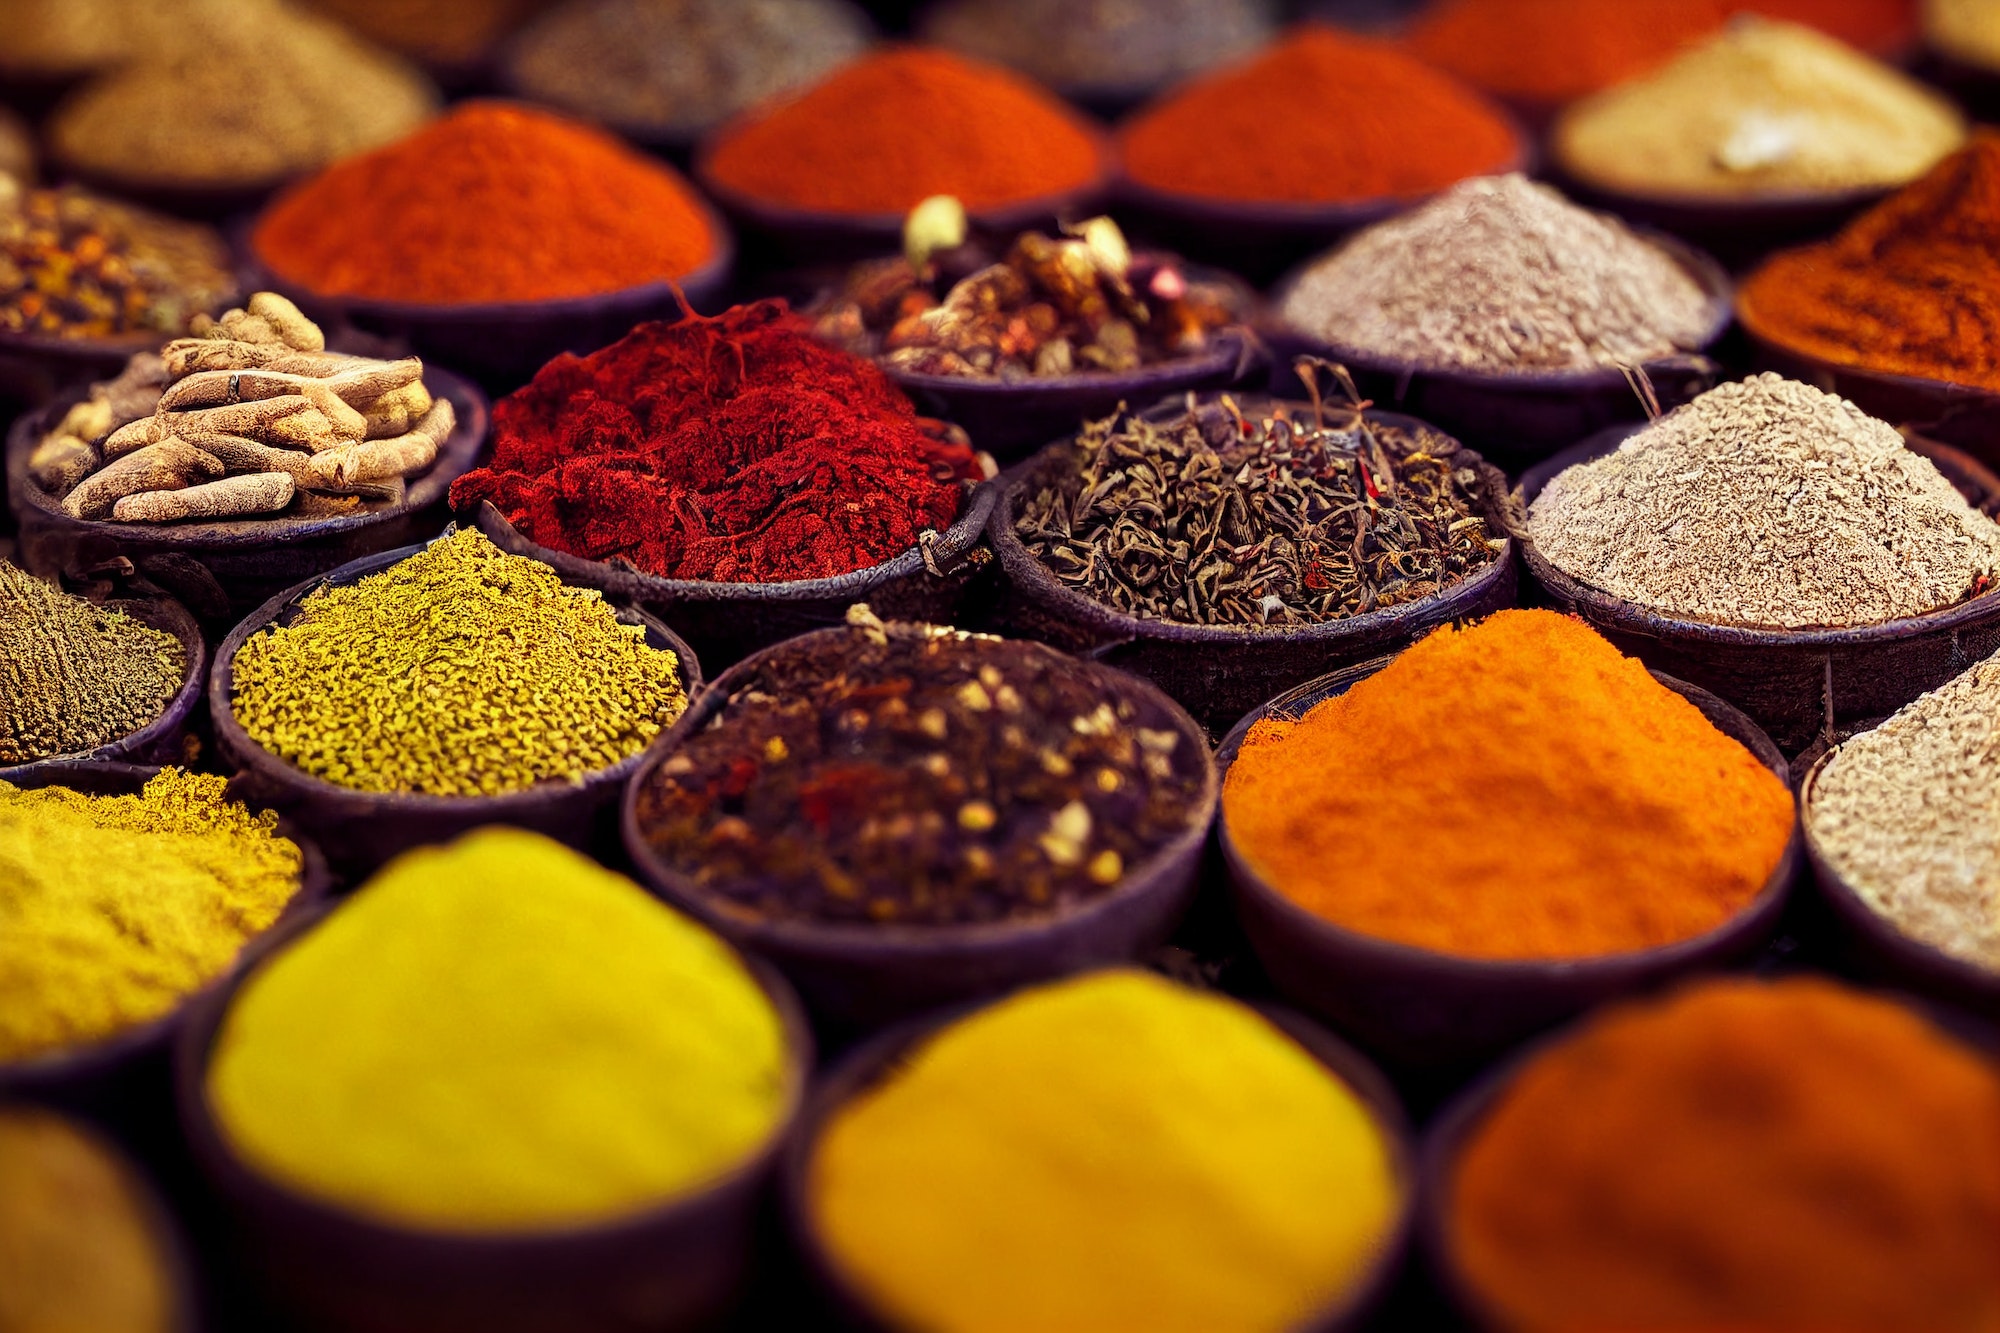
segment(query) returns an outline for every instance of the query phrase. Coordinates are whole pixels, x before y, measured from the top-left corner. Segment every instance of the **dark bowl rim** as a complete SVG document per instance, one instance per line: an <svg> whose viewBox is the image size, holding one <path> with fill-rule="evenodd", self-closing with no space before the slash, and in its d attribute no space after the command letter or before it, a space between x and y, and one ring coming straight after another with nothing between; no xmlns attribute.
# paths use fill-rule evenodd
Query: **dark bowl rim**
<svg viewBox="0 0 2000 1333"><path fill-rule="evenodd" d="M485 449L491 422L487 396L469 379L426 361L422 379L435 398L451 401L457 420L454 430L440 448L436 462L409 485L410 492L437 482L439 494L415 505L408 498L377 510L319 518L278 515L187 523L123 523L73 518L27 475L27 459L36 441L89 391L81 385L59 395L50 404L22 415L8 431L5 451L11 503L17 515L32 510L44 521L111 542L119 550L154 547L249 551L279 542L331 536L407 517L445 497L451 483L474 466ZM452 456L463 453L463 468Z"/></svg>
<svg viewBox="0 0 2000 1333"><path fill-rule="evenodd" d="M1416 425L1450 440L1458 451L1451 456L1476 469L1488 469L1493 487L1487 520L1502 537L1502 549L1483 567L1422 599L1318 624L1269 628L1201 624L1136 617L1064 586L1026 547L1013 528L1020 497L1044 470L1056 464L1074 436L1053 440L1000 478L1001 492L988 523L988 539L1010 583L1032 599L1077 621L1097 623L1134 641L1160 641L1181 644L1253 644L1335 643L1352 638L1367 638L1404 622L1423 622L1476 599L1508 576L1520 544L1508 528L1499 522L1507 493L1505 474L1451 434L1410 415L1371 407L1364 410L1369 419L1406 429ZM1245 403L1265 399L1308 410L1310 405L1260 393L1236 395L1225 389L1200 395L1207 400L1228 392ZM1150 418L1179 409L1180 400L1167 397L1133 415Z"/></svg>
<svg viewBox="0 0 2000 1333"><path fill-rule="evenodd" d="M1955 404L1967 406L2000 405L2000 389L1879 369L1864 364L1837 361L1794 347L1769 330L1760 328L1752 305L1739 302L1736 320L1755 349L1810 375L1852 380L1865 385L1937 400L1941 408ZM1787 370L1788 378L1804 378Z"/></svg>
<svg viewBox="0 0 2000 1333"><path fill-rule="evenodd" d="M233 1148L208 1096L207 1077L214 1048L230 1011L245 986L277 957L309 935L345 903L324 901L258 939L256 952L247 952L224 984L204 993L173 1043L173 1084L179 1120L202 1174L227 1194L259 1197L309 1221L315 1230L362 1237L432 1254L510 1256L601 1244L644 1235L666 1224L696 1214L717 1196L754 1187L782 1153L808 1095L816 1048L805 1013L790 984L774 966L725 940L721 941L756 984L777 1016L784 1043L784 1100L765 1138L732 1166L684 1193L606 1218L541 1228L486 1231L430 1228L374 1217L304 1192L262 1172Z"/></svg>
<svg viewBox="0 0 2000 1333"><path fill-rule="evenodd" d="M1538 549L1529 524L1519 544L1531 578L1554 597L1587 610L1587 619L1653 638L1731 646L1818 649L1876 646L1945 631L1958 631L1970 623L2000 617L2000 586L1972 598L1919 614L1861 626L1787 629L1701 621L1650 609L1594 587L1560 569ZM1517 487L1526 514L1547 483L1568 468L1604 455L1651 423L1639 422L1615 425L1590 436L1525 471ZM1954 446L1926 438L1924 447L1970 457Z"/></svg>
<svg viewBox="0 0 2000 1333"><path fill-rule="evenodd" d="M1250 865L1231 837L1225 806L1216 815L1217 838L1229 871L1230 893L1252 898L1263 913L1282 920L1288 933L1317 955L1368 956L1386 969L1453 981L1492 985L1526 980L1570 984L1596 979L1647 978L1698 965L1731 945L1774 927L1787 899L1802 856L1798 797L1791 791L1788 762L1760 726L1740 710L1705 689L1655 670L1648 675L1707 714L1712 709L1743 733L1739 736L1709 721L1718 732L1741 745L1785 786L1792 805L1791 827L1781 855L1757 893L1723 921L1699 935L1644 948L1569 958L1485 958L1454 954L1365 934L1321 917L1290 900ZM1316 678L1253 710L1234 726L1216 749L1224 783L1243 739L1255 722L1294 705L1334 697L1390 665L1396 653Z"/></svg>
<svg viewBox="0 0 2000 1333"><path fill-rule="evenodd" d="M1286 320L1281 312L1298 284L1312 267L1342 247L1337 246L1308 260L1274 284L1268 302L1273 329L1321 351L1327 358L1359 370L1396 376L1404 382L1420 377L1448 380L1497 392L1552 391L1572 394L1614 389L1627 384L1624 371L1615 366L1510 371L1432 364L1375 353L1299 328ZM1672 259L1703 291L1708 318L1707 328L1696 347L1646 359L1637 369L1658 374L1713 364L1706 354L1723 336L1737 317L1735 287L1723 265L1705 251L1660 229L1620 220L1618 225Z"/></svg>
<svg viewBox="0 0 2000 1333"><path fill-rule="evenodd" d="M115 358L124 359L138 353L157 350L164 340L188 336L185 332L168 332L144 330L106 337L71 337L0 330L0 352L78 361L108 361Z"/></svg>
<svg viewBox="0 0 2000 1333"><path fill-rule="evenodd" d="M998 994L953 1004L896 1022L847 1050L815 1083L779 1165L778 1182L786 1228L812 1276L847 1306L885 1329L892 1326L857 1284L849 1279L822 1238L809 1202L811 1162L833 1117L858 1096L895 1076L905 1055L968 1018L1031 991L1119 972L1148 972L1135 963L1094 966L1059 977L1023 983ZM1283 1001L1250 999L1207 990L1266 1020L1362 1104L1387 1153L1399 1192L1395 1215L1371 1261L1337 1299L1294 1324L1288 1333L1332 1333L1369 1311L1387 1292L1408 1252L1420 1217L1421 1148L1394 1086L1373 1062L1319 1021Z"/></svg>
<svg viewBox="0 0 2000 1333"><path fill-rule="evenodd" d="M160 715L139 729L90 750L49 756L10 766L0 766L0 780L10 781L45 764L120 761L169 735L175 728L186 726L205 689L209 653L205 635L193 614L177 599L162 594L144 597L107 599L100 609L116 610L153 629L173 634L181 643L187 659L182 683L166 704Z"/></svg>
<svg viewBox="0 0 2000 1333"><path fill-rule="evenodd" d="M538 809L551 795L613 788L635 771L647 752L646 746L611 766L589 773L576 782L545 780L526 788L493 796L442 796L426 793L374 791L342 786L306 772L263 747L242 727L233 710L233 663L240 649L253 637L270 627L285 610L323 586L346 585L387 569L426 550L450 532L430 540L358 558L278 592L238 622L216 650L207 683L207 696L217 743L225 754L239 756L252 774L316 801L334 803L385 802L408 814L448 818L480 818L503 823L508 815ZM646 609L605 599L621 623L641 625L654 644L676 653L678 673L687 701L683 716L694 710L705 690L699 658L680 636ZM566 586L587 590L588 585L576 584L557 571Z"/></svg>
<svg viewBox="0 0 2000 1333"><path fill-rule="evenodd" d="M621 802L620 825L623 842L641 883L677 907L752 949L821 955L835 952L878 962L1016 945L1067 934L1162 888L1167 869L1198 856L1218 815L1221 779L1205 733L1179 704L1146 679L1085 659L1075 659L1102 675L1107 694L1114 685L1161 712L1200 760L1203 789L1187 813L1186 826L1140 861L1124 868L1118 880L1101 893L1046 914L992 921L942 924L827 922L805 917L771 917L743 910L723 895L697 885L662 861L640 830L637 808L640 794L653 772L723 709L740 686L773 657L853 632L837 625L798 635L757 651L723 672L670 730L658 737L628 781ZM1070 656L1036 640L1009 640L1060 658Z"/></svg>

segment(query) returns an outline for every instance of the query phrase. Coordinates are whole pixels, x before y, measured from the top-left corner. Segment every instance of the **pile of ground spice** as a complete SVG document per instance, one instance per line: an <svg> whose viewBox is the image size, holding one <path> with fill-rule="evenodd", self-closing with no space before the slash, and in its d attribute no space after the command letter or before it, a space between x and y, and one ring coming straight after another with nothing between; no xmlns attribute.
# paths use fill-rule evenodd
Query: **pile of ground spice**
<svg viewBox="0 0 2000 1333"><path fill-rule="evenodd" d="M932 48L896 46L856 61L801 95L750 113L722 128L705 153L707 179L759 202L837 214L900 215L933 195L952 195L973 212L1088 189L1100 183L1105 167L1097 131L1084 117L1017 73Z"/></svg>
<svg viewBox="0 0 2000 1333"><path fill-rule="evenodd" d="M1484 96L1389 45L1314 24L1299 26L1268 51L1180 87L1121 126L1118 145L1124 172L1135 182L1164 192L1222 199L1319 203L1429 194L1463 178L1504 170L1518 162L1523 149L1511 124Z"/></svg>
<svg viewBox="0 0 2000 1333"><path fill-rule="evenodd" d="M1886 722L1843 743L1814 782L1805 809L1806 826L1827 861L1866 903L1909 937L2000 974L2000 659L1989 658L1903 708Z"/></svg>
<svg viewBox="0 0 2000 1333"><path fill-rule="evenodd" d="M1727 624L1790 629L1870 625L1949 607L1987 589L2000 565L2000 525L1969 505L1929 461L1909 450L1896 430L1844 400L1773 373L1712 389L1634 435L1612 454L1566 469L1551 481L1531 507L1531 534L1542 555L1572 577L1631 602L1674 615Z"/></svg>
<svg viewBox="0 0 2000 1333"><path fill-rule="evenodd" d="M2000 390L2000 133L1979 129L1965 148L1941 163L1925 177L1863 214L1830 240L1778 253L1756 270L1738 289L1738 316L1753 333L1792 350L1842 365Z"/></svg>
<svg viewBox="0 0 2000 1333"><path fill-rule="evenodd" d="M278 277L315 293L436 304L536 301L600 294L685 276L711 259L721 242L699 197L673 169L592 128L527 106L485 101L463 104L442 121L386 149L345 161L279 198L259 220L252 239L256 254Z"/></svg>
<svg viewBox="0 0 2000 1333"><path fill-rule="evenodd" d="M1309 267L1281 304L1280 315L1292 328L1339 346L1422 365L1496 372L1570 370L1639 363L1700 346L1712 327L1710 301L1693 276L1666 251L1631 232L1614 218L1577 207L1548 187L1512 174L1463 182L1410 213L1367 229Z"/></svg>
<svg viewBox="0 0 2000 1333"><path fill-rule="evenodd" d="M117 610L97 607L0 560L0 765L28 763L59 755L83 753L114 742L158 720L189 672L186 651L177 637L146 625Z"/></svg>
<svg viewBox="0 0 2000 1333"><path fill-rule="evenodd" d="M1015 68L1070 96L1111 101L1143 95L1182 76L1249 54L1273 37L1276 5L1269 0L1152 0L1140 5L1127 0L941 0L922 11L917 28L925 40Z"/></svg>
<svg viewBox="0 0 2000 1333"><path fill-rule="evenodd" d="M465 65L486 55L512 28L539 8L546 0L308 0L314 7L331 14L370 40L419 59L445 65Z"/></svg>
<svg viewBox="0 0 2000 1333"><path fill-rule="evenodd" d="M1925 43L1929 49L1964 64L1983 69L2000 68L2000 7L1987 0L1924 0L1922 15Z"/></svg>
<svg viewBox="0 0 2000 1333"><path fill-rule="evenodd" d="M1720 196L1889 188L1907 184L1965 142L1965 119L1948 99L1896 70L1810 28L1746 15L1655 73L1573 105L1554 130L1553 151L1567 173L1595 187L1639 194Z"/></svg>
<svg viewBox="0 0 2000 1333"><path fill-rule="evenodd" d="M461 512L489 500L532 542L595 561L621 560L661 577L744 583L828 578L886 562L913 549L926 529L942 531L956 519L977 466L967 445L940 437L877 366L816 340L808 323L777 301L735 307L719 316L641 325L623 340L586 358L558 356L527 386L495 404L493 461L453 483L450 502Z"/></svg>

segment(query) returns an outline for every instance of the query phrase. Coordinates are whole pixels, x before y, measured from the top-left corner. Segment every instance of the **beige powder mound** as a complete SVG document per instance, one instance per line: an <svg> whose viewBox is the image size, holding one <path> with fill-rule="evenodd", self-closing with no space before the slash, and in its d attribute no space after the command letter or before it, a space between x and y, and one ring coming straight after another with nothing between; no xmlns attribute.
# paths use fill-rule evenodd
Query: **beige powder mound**
<svg viewBox="0 0 2000 1333"><path fill-rule="evenodd" d="M1633 436L1613 453L1561 472L1531 507L1530 530L1540 553L1570 576L1620 598L1672 615L1733 625L1790 629L1870 625L1948 607L1982 589L2000 565L2000 525L1973 509L1929 461L1910 451L1895 430L1843 399L1770 373L1715 388Z"/></svg>
<svg viewBox="0 0 2000 1333"><path fill-rule="evenodd" d="M2000 970L2000 659L1989 658L1904 708L1883 725L1843 743L1818 777L1806 809L1806 824L1826 859L1869 905L1907 935L1975 965Z"/></svg>

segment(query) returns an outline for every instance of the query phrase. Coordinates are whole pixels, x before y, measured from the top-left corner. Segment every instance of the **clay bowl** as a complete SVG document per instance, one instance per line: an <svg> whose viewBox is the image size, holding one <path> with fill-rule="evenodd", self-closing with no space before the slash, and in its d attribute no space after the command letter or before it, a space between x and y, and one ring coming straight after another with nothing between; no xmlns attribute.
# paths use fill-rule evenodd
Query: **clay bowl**
<svg viewBox="0 0 2000 1333"><path fill-rule="evenodd" d="M781 1177L787 1225L815 1280L841 1318L840 1326L872 1333L907 1333L888 1313L879 1310L843 1272L812 1216L809 1185L811 1164L824 1130L846 1105L899 1072L910 1052L979 1007L975 1005L913 1019L883 1032L848 1053L814 1089L785 1153ZM1294 1326L1290 1333L1341 1333L1362 1327L1395 1279L1413 1228L1416 1202L1414 1155L1403 1110L1391 1084L1366 1058L1303 1015L1279 1005L1256 1004L1253 1008L1295 1041L1364 1102L1391 1155L1403 1198L1398 1215L1373 1266L1335 1302Z"/></svg>
<svg viewBox="0 0 2000 1333"><path fill-rule="evenodd" d="M1953 677L2000 646L2000 596L1987 595L1930 613L1858 628L1785 630L1748 628L1704 622L1660 613L1593 588L1554 566L1529 539L1521 543L1528 572L1551 604L1584 618L1621 649L1649 665L1711 690L1747 712L1788 753L1795 753L1845 720L1885 716ZM1962 452L1917 437L1909 447L1935 461L1976 507L2000 498L2000 480ZM1641 426L1635 424L1604 431L1522 475L1519 492L1530 505L1549 481L1566 467L1607 454Z"/></svg>
<svg viewBox="0 0 2000 1333"><path fill-rule="evenodd" d="M250 1266L271 1296L306 1327L355 1333L621 1333L702 1327L729 1305L749 1267L753 1226L767 1180L796 1119L813 1061L811 1036L792 992L781 977L756 959L745 960L784 1023L787 1052L785 1111L769 1139L737 1168L696 1192L607 1223L487 1235L416 1229L370 1219L296 1191L260 1173L231 1147L208 1099L206 1077L210 1056L231 1003L246 979L330 915L325 907L270 937L226 988L205 996L175 1045L174 1083L183 1129L200 1172L221 1199Z"/></svg>
<svg viewBox="0 0 2000 1333"><path fill-rule="evenodd" d="M1643 417L1644 407L1623 373L1613 366L1576 371L1506 373L1432 367L1352 348L1277 323L1268 337L1276 351L1273 392L1287 392L1293 353L1309 353L1346 365L1363 393L1383 407L1408 413L1453 435L1508 472L1518 471L1613 423ZM1714 385L1720 367L1702 352L1714 345L1731 324L1733 301L1730 279L1712 258L1667 235L1644 233L1647 239L1670 254L1708 294L1708 326L1697 351L1652 360L1642 366L1663 408L1672 408ZM1273 320L1297 280L1295 275L1272 297Z"/></svg>
<svg viewBox="0 0 2000 1333"><path fill-rule="evenodd" d="M0 767L0 780L18 783L21 777L47 765L78 763L121 763L145 765L178 762L183 756L183 745L206 679L207 653L201 629L186 609L168 598L107 602L106 608L122 611L135 621L175 635L187 656L183 683L157 719L132 733L89 751L56 756L11 767Z"/></svg>
<svg viewBox="0 0 2000 1333"><path fill-rule="evenodd" d="M113 1127L130 1128L142 1140L158 1126L138 1122L165 1096L168 1050L200 1000L226 986L232 968L158 1019L128 1029L105 1040L28 1059L0 1063L0 1099L16 1096L68 1109ZM112 762L49 762L5 779L24 790L58 786L93 795L135 795L160 769ZM298 844L304 859L300 888L266 935L281 930L289 920L310 910L331 891L333 880L316 845L283 822L278 831ZM245 945L245 956L264 935Z"/></svg>
<svg viewBox="0 0 2000 1333"><path fill-rule="evenodd" d="M1067 439L1058 439L1033 461L1007 476L988 533L1008 584L1005 617L1014 633L1043 640L1145 677L1189 709L1211 734L1218 734L1271 696L1327 671L1397 651L1444 622L1479 618L1515 604L1518 578L1512 537L1498 559L1454 586L1428 598L1321 625L1280 629L1195 625L1132 616L1094 600L1062 583L1021 541L1013 526L1020 508L1050 469L1060 467ZM1472 451L1461 450L1459 460L1484 472L1489 494L1487 518L1494 531L1507 535L1505 478ZM1369 412L1369 419L1409 429L1421 423L1395 413ZM1179 403L1164 403L1144 415L1169 418L1183 410ZM1247 411L1259 411L1268 400L1254 397L1241 400ZM1298 412L1310 414L1309 405L1292 404Z"/></svg>
<svg viewBox="0 0 2000 1333"><path fill-rule="evenodd" d="M642 760L638 753L575 784L550 782L494 798L358 791L318 778L265 749L246 732L233 710L233 664L244 643L266 627L291 623L299 601L322 586L349 586L423 551L422 544L361 558L277 594L241 622L218 648L206 691L219 754L236 772L235 782L257 802L285 813L327 848L337 867L359 879L409 847L448 841L480 825L503 824L530 829L582 850L616 839L609 821L621 786ZM702 688L701 666L693 650L664 624L637 608L617 607L619 620L644 626L649 646L671 650L678 655L682 684L691 702Z"/></svg>
<svg viewBox="0 0 2000 1333"><path fill-rule="evenodd" d="M1334 924L1291 902L1250 867L1231 839L1226 813L1217 825L1237 914L1253 948L1281 994L1327 1020L1384 1060L1409 1069L1444 1070L1465 1067L1497 1055L1523 1039L1605 1001L1753 956L1775 932L1801 857L1796 826L1782 858L1759 894L1736 916L1702 936L1650 949L1571 960L1498 960L1455 956L1373 937ZM1389 664L1386 658L1321 677L1249 714L1224 740L1217 754L1225 776L1252 724L1269 715L1299 717L1321 701L1339 695ZM1655 680L1691 701L1718 730L1739 742L1787 784L1789 767L1769 738L1744 714L1707 691L1655 671ZM1421 856L1421 839L1411 849Z"/></svg>
<svg viewBox="0 0 2000 1333"><path fill-rule="evenodd" d="M1822 900L1830 907L1846 944L1867 971L1890 983L1955 1002L1981 1014L2000 1014L2000 973L1949 953L1904 932L1867 902L1827 858L1807 818L1802 819L1805 851ZM1815 785L1834 753L1829 750L1813 762L1801 785L1801 812L1809 811Z"/></svg>
<svg viewBox="0 0 2000 1333"><path fill-rule="evenodd" d="M715 309L727 286L735 257L734 239L720 217L704 207L716 246L715 254L699 268L675 281L653 282L615 292L554 300L446 305L320 294L276 274L256 253L248 235L242 244L252 273L247 290L275 290L291 298L309 317L328 328L347 327L404 341L420 356L471 376L496 394L526 383L547 362L563 352L587 354L617 341L642 322L679 320L687 309Z"/></svg>
<svg viewBox="0 0 2000 1333"><path fill-rule="evenodd" d="M1144 680L1107 670L1104 689L1134 700L1156 725L1172 728L1203 764L1203 791L1185 829L1098 897L1053 915L998 922L950 925L860 924L769 918L697 884L665 862L647 842L638 823L638 795L656 768L720 715L733 694L752 680L765 659L788 650L781 644L732 667L649 752L626 789L621 820L625 848L642 882L671 904L697 918L745 950L773 961L798 986L816 1016L840 1031L864 1031L927 1010L1093 967L1132 959L1165 942L1196 893L1199 863L1219 794L1205 736L1179 706Z"/></svg>
<svg viewBox="0 0 2000 1333"><path fill-rule="evenodd" d="M451 401L459 422L430 470L410 482L402 504L330 518L253 518L201 523L133 524L73 519L26 475L28 457L39 440L83 394L76 392L18 420L7 437L6 466L11 500L21 528L21 562L32 572L76 584L107 574L122 577L137 574L172 593L211 628L226 627L280 589L375 552L403 546L436 530L437 519L429 511L444 502L450 484L472 467L484 445L488 421L487 400L471 382L428 364L422 380L435 397Z"/></svg>
<svg viewBox="0 0 2000 1333"><path fill-rule="evenodd" d="M952 623L968 586L990 558L980 544L998 493L992 482L976 486L967 497L957 521L926 548L920 546L879 565L830 578L759 584L670 579L641 572L623 561L609 563L588 560L539 545L526 538L490 502L481 502L476 519L478 528L501 549L535 558L557 569L567 581L604 590L607 595L636 602L664 613L711 664L728 664L799 633L842 623L849 605L865 601L882 619Z"/></svg>

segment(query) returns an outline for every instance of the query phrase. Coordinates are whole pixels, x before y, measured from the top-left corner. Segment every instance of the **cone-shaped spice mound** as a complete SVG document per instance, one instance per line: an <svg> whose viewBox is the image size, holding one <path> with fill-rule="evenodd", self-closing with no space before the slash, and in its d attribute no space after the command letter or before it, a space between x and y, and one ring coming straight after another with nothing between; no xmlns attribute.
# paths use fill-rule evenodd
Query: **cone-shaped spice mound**
<svg viewBox="0 0 2000 1333"><path fill-rule="evenodd" d="M1792 798L1783 784L1749 752L1580 621L1545 611L1508 611L1469 629L1439 629L1379 673L1294 720L1269 718L1252 728L1227 778L1223 804L1228 838L1248 864L1279 892L1320 917L1362 934L1456 955L1502 959L1581 958L1666 945L1707 933L1748 907L1774 871L1792 831Z"/></svg>

